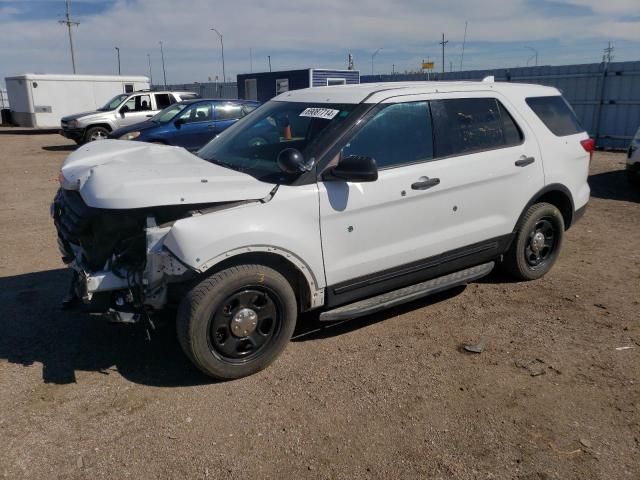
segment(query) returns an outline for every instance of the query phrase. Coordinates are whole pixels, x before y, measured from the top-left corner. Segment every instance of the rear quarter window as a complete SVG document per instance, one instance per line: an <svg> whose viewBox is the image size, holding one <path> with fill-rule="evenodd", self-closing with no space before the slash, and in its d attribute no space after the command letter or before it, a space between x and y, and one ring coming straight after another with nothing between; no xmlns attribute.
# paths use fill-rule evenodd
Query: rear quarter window
<svg viewBox="0 0 640 480"><path fill-rule="evenodd" d="M525 100L529 106L545 125L555 136L562 137L576 134L584 131L571 107L562 96L547 96L545 97L530 97Z"/></svg>

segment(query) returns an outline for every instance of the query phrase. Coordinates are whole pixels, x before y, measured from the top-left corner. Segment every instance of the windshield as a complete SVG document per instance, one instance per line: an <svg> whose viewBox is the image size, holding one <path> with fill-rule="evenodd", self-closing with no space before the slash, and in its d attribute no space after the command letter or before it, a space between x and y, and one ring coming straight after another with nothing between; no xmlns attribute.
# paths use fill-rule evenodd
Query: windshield
<svg viewBox="0 0 640 480"><path fill-rule="evenodd" d="M278 153L287 148L294 148L300 151L305 159L310 159L310 153L313 147L330 133L340 127L355 109L356 104L317 104L293 102L269 101L239 121L203 147L198 153L201 158L251 175L263 181L274 183L286 183L292 180L291 175L284 174L277 165Z"/></svg>
<svg viewBox="0 0 640 480"><path fill-rule="evenodd" d="M100 108L98 108L98 111L109 111L113 110L119 106L123 101L129 97L129 94L119 94L114 97L110 100L103 106Z"/></svg>
<svg viewBox="0 0 640 480"><path fill-rule="evenodd" d="M151 118L151 120L155 122L164 123L169 121L174 118L174 117L188 106L187 104L177 103L167 107Z"/></svg>

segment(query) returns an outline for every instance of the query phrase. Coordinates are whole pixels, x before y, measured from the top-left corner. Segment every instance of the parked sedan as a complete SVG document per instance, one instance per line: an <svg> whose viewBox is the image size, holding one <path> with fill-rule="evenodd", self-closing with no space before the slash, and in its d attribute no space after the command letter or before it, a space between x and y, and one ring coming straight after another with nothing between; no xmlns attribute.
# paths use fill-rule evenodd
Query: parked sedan
<svg viewBox="0 0 640 480"><path fill-rule="evenodd" d="M147 121L113 131L108 137L113 139L141 141L171 145L181 146L191 151L198 150L213 138L258 106L259 102L240 100L199 99L180 102L169 106Z"/></svg>

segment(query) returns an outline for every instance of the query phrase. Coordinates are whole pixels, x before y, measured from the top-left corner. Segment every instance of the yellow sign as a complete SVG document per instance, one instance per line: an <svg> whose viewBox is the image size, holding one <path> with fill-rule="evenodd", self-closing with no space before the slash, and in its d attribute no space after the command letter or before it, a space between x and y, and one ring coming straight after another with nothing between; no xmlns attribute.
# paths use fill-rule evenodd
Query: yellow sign
<svg viewBox="0 0 640 480"><path fill-rule="evenodd" d="M434 62L424 62L423 60L422 65L422 69L425 70L430 70L434 68Z"/></svg>

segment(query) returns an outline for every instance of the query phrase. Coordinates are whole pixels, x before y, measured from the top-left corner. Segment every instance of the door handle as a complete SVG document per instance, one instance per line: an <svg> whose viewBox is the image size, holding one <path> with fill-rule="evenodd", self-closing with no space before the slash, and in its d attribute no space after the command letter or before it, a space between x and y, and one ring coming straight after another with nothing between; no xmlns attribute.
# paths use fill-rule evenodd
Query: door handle
<svg viewBox="0 0 640 480"><path fill-rule="evenodd" d="M151 114L146 115L147 118L150 118L154 116Z"/></svg>
<svg viewBox="0 0 640 480"><path fill-rule="evenodd" d="M528 157L523 155L516 161L515 162L515 166L522 167L526 166L535 162L535 158L531 156Z"/></svg>
<svg viewBox="0 0 640 480"><path fill-rule="evenodd" d="M435 186L439 184L441 179L435 178L421 177L418 181L412 184L411 187L414 190L425 190Z"/></svg>
<svg viewBox="0 0 640 480"><path fill-rule="evenodd" d="M213 130L214 128L214 126L212 125L208 125L208 127L206 127L210 130Z"/></svg>

